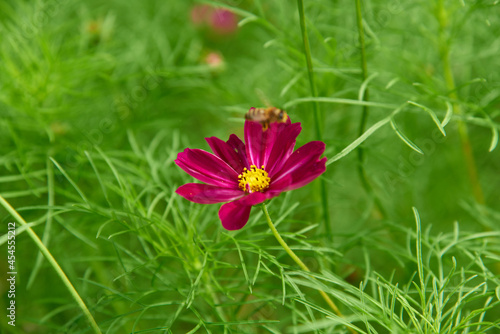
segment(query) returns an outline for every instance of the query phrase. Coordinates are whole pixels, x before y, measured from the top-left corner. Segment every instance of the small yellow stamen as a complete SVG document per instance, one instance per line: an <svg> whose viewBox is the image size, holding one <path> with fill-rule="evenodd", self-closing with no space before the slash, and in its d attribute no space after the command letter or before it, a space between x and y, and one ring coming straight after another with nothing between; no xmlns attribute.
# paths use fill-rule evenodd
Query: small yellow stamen
<svg viewBox="0 0 500 334"><path fill-rule="evenodd" d="M257 192L262 192L269 187L270 181L271 180L268 176L268 173L264 169L264 165L259 170L255 165L251 165L249 170L246 168L244 168L242 173L238 176L239 184L239 188L244 191L250 193Z"/></svg>

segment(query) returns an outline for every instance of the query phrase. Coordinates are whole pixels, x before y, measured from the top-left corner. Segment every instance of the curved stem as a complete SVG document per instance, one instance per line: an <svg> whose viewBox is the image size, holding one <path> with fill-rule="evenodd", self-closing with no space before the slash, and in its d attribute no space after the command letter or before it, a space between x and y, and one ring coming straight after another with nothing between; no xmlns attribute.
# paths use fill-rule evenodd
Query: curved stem
<svg viewBox="0 0 500 334"><path fill-rule="evenodd" d="M293 251L284 240L279 233L273 223L268 212L267 207L265 203L262 204L262 209L266 218L268 224L273 234L277 240L290 257L301 267L301 269L307 272L312 272L307 266ZM339 317L344 317L340 311L336 305L331 299L323 290L319 290L319 292L323 298L330 307ZM358 333L348 326L349 331L353 334L357 334ZM310 276L314 279L316 277Z"/></svg>
<svg viewBox="0 0 500 334"><path fill-rule="evenodd" d="M307 32L303 0L297 0L301 32L303 41L309 81L311 93L313 98L316 98L318 94L315 83L314 72L310 47ZM325 181L320 178L320 188L324 225L324 229L326 233L327 237L331 237L331 233L330 218L328 204L328 193ZM317 140L323 141L321 125L322 121L322 117L320 111L318 102L314 100L313 104L314 116L314 120Z"/></svg>
<svg viewBox="0 0 500 334"><path fill-rule="evenodd" d="M102 333L91 313L69 279L64 272L55 259L38 236L33 230L12 206L0 195L0 203L12 216L16 220L23 226L27 227L26 231L42 253L61 279L83 312L87 319L94 333L98 334Z"/></svg>

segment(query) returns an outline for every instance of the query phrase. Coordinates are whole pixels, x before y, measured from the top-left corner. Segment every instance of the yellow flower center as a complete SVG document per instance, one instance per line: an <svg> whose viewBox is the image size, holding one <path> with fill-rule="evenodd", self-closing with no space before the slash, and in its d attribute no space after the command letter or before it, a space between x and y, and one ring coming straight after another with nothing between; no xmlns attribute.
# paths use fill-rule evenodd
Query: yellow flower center
<svg viewBox="0 0 500 334"><path fill-rule="evenodd" d="M242 173L238 176L239 182L239 188L244 191L250 193L257 192L262 192L269 187L270 181L271 180L268 176L268 173L264 169L264 165L262 168L258 168L254 165L251 165L249 170L246 168L244 168Z"/></svg>

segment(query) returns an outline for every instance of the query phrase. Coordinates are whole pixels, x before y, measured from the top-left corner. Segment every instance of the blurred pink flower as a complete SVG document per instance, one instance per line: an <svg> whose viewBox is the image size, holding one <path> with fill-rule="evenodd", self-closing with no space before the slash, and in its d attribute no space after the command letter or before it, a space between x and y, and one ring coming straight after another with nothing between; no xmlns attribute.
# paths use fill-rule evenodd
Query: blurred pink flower
<svg viewBox="0 0 500 334"><path fill-rule="evenodd" d="M221 54L217 52L214 51L210 51L204 58L204 62L212 68L214 69L218 69L224 66L224 60Z"/></svg>
<svg viewBox="0 0 500 334"><path fill-rule="evenodd" d="M246 120L244 130L245 144L236 135L232 134L227 142L215 137L205 138L214 154L198 149L186 149L178 154L175 163L188 174L205 183L190 183L180 186L175 192L188 200L196 203L207 204L226 202L219 210L219 217L224 228L228 230L235 230L240 229L247 223L252 206L259 204L284 192L302 187L314 180L326 170L326 158L320 158L325 149L325 144L320 141L314 141L306 144L294 151L296 139L301 130L301 123L291 123L289 119L286 123L271 123L268 129L264 132L261 123Z"/></svg>
<svg viewBox="0 0 500 334"><path fill-rule="evenodd" d="M214 31L220 34L232 34L238 29L236 15L230 11L225 9L219 8L221 9L215 9L212 14L211 19L211 26Z"/></svg>
<svg viewBox="0 0 500 334"><path fill-rule="evenodd" d="M212 31L220 35L228 35L233 33L237 31L237 19L236 15L232 12L226 9L222 8L215 8L208 5L195 5L192 9L190 14L192 23L197 27L208 27Z"/></svg>

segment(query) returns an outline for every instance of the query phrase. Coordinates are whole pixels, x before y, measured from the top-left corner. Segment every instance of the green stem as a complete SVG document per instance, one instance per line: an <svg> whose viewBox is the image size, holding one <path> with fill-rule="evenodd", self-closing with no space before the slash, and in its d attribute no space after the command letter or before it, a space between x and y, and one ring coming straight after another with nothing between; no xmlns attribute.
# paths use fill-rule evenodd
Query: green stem
<svg viewBox="0 0 500 334"><path fill-rule="evenodd" d="M302 38L303 42L308 74L311 93L315 99L318 95L315 83L314 72L310 47L307 32L303 0L297 0ZM331 233L330 218L328 204L328 193L325 181L320 178L320 188L324 225L325 231L327 236L330 237ZM321 125L322 116L321 115L318 102L314 100L313 104L314 116L314 121L316 133L316 139L322 141L323 139Z"/></svg>
<svg viewBox="0 0 500 334"><path fill-rule="evenodd" d="M436 16L439 23L439 37L440 55L443 67L444 77L449 96L452 100L459 101L451 64L450 57L449 39L444 35L448 24L447 19L447 13L442 0L438 0L438 5L436 13ZM478 177L472 146L469 137L466 123L465 123L460 116L457 121L457 126L469 178L476 201L480 204L484 204L485 202L483 192ZM452 103L454 115L463 116L463 112L459 103Z"/></svg>
<svg viewBox="0 0 500 334"><path fill-rule="evenodd" d="M293 251L284 240L279 233L273 223L268 212L267 207L265 203L262 204L262 209L266 218L268 224L273 234L277 240L290 257L294 260L294 262L298 264L301 269L307 272L312 272L307 266ZM326 302L331 308L339 317L344 317L340 311L336 305L331 299L323 290L319 290L319 292L323 298ZM348 329L354 334L356 334L356 331L349 327ZM316 277L310 276L314 279Z"/></svg>
<svg viewBox="0 0 500 334"><path fill-rule="evenodd" d="M309 82L311 91L313 97L317 97L317 91L315 83L311 52L307 33L305 16L304 9L304 5L302 0L298 0L298 6L300 23L301 31L304 47L305 54L308 73ZM314 102L313 104L316 135L319 140L323 139L322 138L322 133L321 129L320 122L321 117L318 103Z"/></svg>
<svg viewBox="0 0 500 334"><path fill-rule="evenodd" d="M26 227L26 231L42 253L61 279L83 312L91 326L94 333L100 334L102 333L91 313L78 293L64 272L50 252L38 236L26 222L12 206L0 195L0 203L12 216L15 219L24 227Z"/></svg>
<svg viewBox="0 0 500 334"><path fill-rule="evenodd" d="M378 207L380 213L383 217L385 215L385 211L379 199L374 193L373 188L368 178L364 164L365 160L364 149L360 146L357 151L358 155L358 174L363 187L369 196L373 196L376 207ZM368 77L367 61L366 52L364 31L362 19L361 0L355 0L356 12L357 25L358 33L358 37L360 45L361 57L361 63L362 81L365 82ZM362 135L365 132L367 120L369 113L369 108L367 104L364 104L362 110L362 114L359 125L358 132L358 137ZM362 97L362 101L365 102L369 101L369 89L366 88Z"/></svg>
<svg viewBox="0 0 500 334"><path fill-rule="evenodd" d="M364 32L362 20L361 4L361 0L356 0L356 17L357 21L358 37L360 45L361 55L361 61L362 79L364 83L368 76L367 64L365 46ZM364 133L369 110L367 105L363 105L361 121L359 126L358 137ZM363 95L362 101L369 101L369 90L367 87ZM360 148L358 151L361 163L363 160L363 150Z"/></svg>

